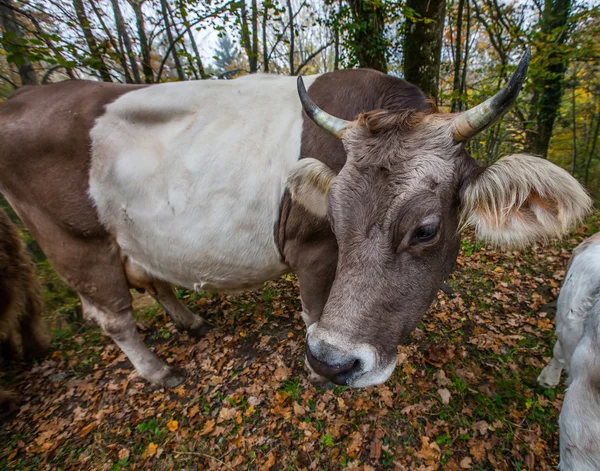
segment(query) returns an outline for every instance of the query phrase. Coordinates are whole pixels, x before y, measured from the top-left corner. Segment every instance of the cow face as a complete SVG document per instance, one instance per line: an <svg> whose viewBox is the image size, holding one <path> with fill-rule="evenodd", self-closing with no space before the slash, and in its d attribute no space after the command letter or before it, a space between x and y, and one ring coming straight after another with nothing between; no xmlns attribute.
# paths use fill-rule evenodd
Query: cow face
<svg viewBox="0 0 600 471"><path fill-rule="evenodd" d="M485 169L478 166L464 149L463 139L457 138L456 116L408 112L374 111L362 115L354 122L342 124L329 117L328 129L341 136L348 160L338 175L315 159L301 159L288 181L293 199L312 212L328 219L339 247L336 276L321 318L307 329L307 361L316 373L338 384L361 387L382 383L391 375L396 363L398 343L415 328L453 266L460 246L459 223L472 224L481 238L505 245L521 245L540 238L560 235L584 215L591 201L578 183L565 171L543 159L520 155L508 156ZM463 126L461 136L468 132Z"/></svg>

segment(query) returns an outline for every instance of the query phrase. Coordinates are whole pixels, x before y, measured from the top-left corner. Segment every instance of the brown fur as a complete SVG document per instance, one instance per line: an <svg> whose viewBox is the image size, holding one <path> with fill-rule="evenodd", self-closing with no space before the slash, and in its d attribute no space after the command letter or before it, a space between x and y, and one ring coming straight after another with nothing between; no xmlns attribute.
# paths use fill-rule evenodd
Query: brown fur
<svg viewBox="0 0 600 471"><path fill-rule="evenodd" d="M44 329L41 315L42 311L42 304L40 288L33 264L26 252L24 245L18 236L17 230L4 212L0 208L0 355L4 361L11 361L17 354L17 344L20 337L25 358L31 360L44 354L48 347L48 340ZM5 410L12 408L17 397L11 393L0 389L0 414Z"/></svg>

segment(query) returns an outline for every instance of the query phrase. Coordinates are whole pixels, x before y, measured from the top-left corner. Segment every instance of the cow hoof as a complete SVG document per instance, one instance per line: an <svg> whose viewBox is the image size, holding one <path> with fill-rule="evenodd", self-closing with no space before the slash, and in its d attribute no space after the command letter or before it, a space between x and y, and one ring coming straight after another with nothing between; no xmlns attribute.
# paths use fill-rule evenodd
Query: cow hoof
<svg viewBox="0 0 600 471"><path fill-rule="evenodd" d="M168 388L174 388L182 384L185 379L185 375L184 371L176 368L170 368L168 373L160 382L157 386Z"/></svg>
<svg viewBox="0 0 600 471"><path fill-rule="evenodd" d="M165 381L164 385L169 388L174 388L182 384L185 378L184 376L174 375Z"/></svg>
<svg viewBox="0 0 600 471"><path fill-rule="evenodd" d="M545 376L541 375L537 378L537 384L543 388L551 388L555 387L559 384L560 380L560 379L556 381L553 379L546 378Z"/></svg>
<svg viewBox="0 0 600 471"><path fill-rule="evenodd" d="M205 321L200 326L195 328L186 330L189 336L194 338L199 339L203 337L210 331L215 327L211 324Z"/></svg>

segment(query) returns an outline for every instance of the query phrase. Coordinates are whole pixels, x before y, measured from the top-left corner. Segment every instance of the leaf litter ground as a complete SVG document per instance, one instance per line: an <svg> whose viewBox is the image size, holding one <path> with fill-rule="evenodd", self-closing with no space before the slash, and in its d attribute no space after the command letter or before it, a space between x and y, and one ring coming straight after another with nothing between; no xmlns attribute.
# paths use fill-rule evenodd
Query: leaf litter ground
<svg viewBox="0 0 600 471"><path fill-rule="evenodd" d="M525 251L497 251L475 242L472 234L466 234L455 271L407 345L398 348L399 364L390 380L383 385L360 390L337 387L323 392L312 387L303 368L305 330L299 313L298 284L294 275L266 284L263 290L228 296L178 291L179 297L216 327L200 341L178 332L169 318L147 295L136 296L139 329L146 342L163 360L186 371L185 382L173 389L154 388L138 378L125 357L111 341L96 328L55 330L51 356L27 371L18 364L0 375L0 383L20 392L20 410L13 420L0 426L0 469L97 470L143 469L236 470L356 469L361 470L513 470L554 469L558 461L558 422L564 387L544 390L534 380L550 358L554 339L555 302L572 248L600 227L597 216L562 242L540 245Z"/></svg>

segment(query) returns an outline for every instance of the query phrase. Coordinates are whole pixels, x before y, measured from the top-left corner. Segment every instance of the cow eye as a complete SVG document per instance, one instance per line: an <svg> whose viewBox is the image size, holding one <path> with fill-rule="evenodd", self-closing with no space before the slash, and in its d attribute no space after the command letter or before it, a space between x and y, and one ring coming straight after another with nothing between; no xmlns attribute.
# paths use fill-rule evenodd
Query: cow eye
<svg viewBox="0 0 600 471"><path fill-rule="evenodd" d="M437 234L439 229L439 225L426 225L418 228L415 232L413 238L415 243L422 243L427 242L433 239Z"/></svg>

